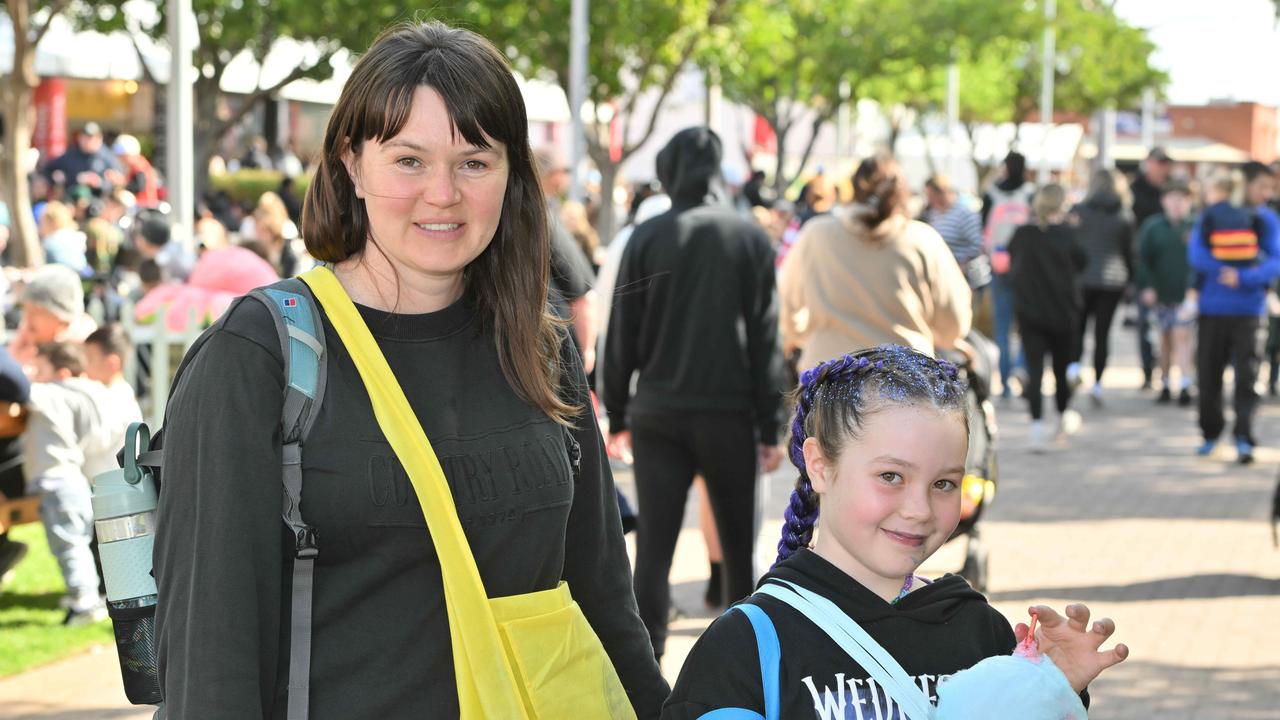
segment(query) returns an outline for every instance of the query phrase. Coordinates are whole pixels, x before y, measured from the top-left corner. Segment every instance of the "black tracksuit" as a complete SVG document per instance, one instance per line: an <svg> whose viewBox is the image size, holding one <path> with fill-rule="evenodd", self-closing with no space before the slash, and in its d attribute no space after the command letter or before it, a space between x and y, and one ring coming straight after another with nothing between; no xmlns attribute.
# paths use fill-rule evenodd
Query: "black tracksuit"
<svg viewBox="0 0 1280 720"><path fill-rule="evenodd" d="M1008 621L960 577L951 574L912 592L894 606L876 595L836 567L809 550L801 550L764 577L789 581L826 597L865 629L935 701L938 682L989 657L1010 654L1017 642ZM863 669L811 620L777 598L757 595L746 601L766 611L776 630L781 651L779 672L780 716L791 720L838 717L865 720L897 720L900 716L896 707ZM693 720L717 708L737 707L764 713L762 679L756 638L747 616L732 610L715 621L695 644L663 709L663 720Z"/></svg>
<svg viewBox="0 0 1280 720"><path fill-rule="evenodd" d="M750 594L757 442L776 443L780 424L782 361L778 340L774 253L765 232L720 201L720 141L706 128L692 128L678 134L657 156L658 175L674 204L670 211L636 227L622 258L605 347L603 395L612 433L631 429L639 507L635 588L638 604L658 656L664 651L669 595L668 576L689 485L696 473L705 478L724 553L724 595L730 602ZM631 378L638 372L633 394Z"/></svg>

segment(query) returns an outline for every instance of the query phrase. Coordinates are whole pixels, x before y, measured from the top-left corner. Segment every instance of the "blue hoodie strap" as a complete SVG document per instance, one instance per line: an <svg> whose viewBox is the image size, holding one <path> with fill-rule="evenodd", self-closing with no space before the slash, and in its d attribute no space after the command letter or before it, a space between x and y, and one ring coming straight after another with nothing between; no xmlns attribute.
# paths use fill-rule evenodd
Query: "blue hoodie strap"
<svg viewBox="0 0 1280 720"><path fill-rule="evenodd" d="M700 715L699 720L780 720L780 694L779 681L780 647L775 627L765 611L757 606L744 603L730 608L729 612L738 611L746 615L752 626L756 640L761 672L761 678L765 709L765 715L743 708L722 708Z"/></svg>

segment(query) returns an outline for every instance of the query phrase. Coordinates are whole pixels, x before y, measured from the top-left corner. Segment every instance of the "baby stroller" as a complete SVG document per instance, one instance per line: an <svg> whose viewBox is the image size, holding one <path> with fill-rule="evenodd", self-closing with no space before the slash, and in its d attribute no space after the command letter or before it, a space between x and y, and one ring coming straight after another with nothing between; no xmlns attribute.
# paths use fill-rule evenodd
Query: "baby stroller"
<svg viewBox="0 0 1280 720"><path fill-rule="evenodd" d="M967 405L970 433L966 470L961 489L961 519L950 540L963 536L967 538L965 561L960 573L977 591L985 592L988 578L988 552L981 542L978 523L985 509L994 499L999 472L997 456L998 431L994 406L990 400L991 382L999 353L993 342L975 330L965 340L971 350L967 353L949 352L943 354L960 367L968 382Z"/></svg>

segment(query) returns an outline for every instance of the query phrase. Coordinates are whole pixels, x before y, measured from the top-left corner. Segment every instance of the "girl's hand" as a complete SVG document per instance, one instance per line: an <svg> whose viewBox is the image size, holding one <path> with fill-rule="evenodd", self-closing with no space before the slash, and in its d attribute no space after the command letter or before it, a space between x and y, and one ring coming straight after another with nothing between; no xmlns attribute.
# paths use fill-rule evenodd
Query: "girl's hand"
<svg viewBox="0 0 1280 720"><path fill-rule="evenodd" d="M1098 649L1115 632L1115 624L1110 618L1104 618L1093 623L1092 628L1085 630L1089 626L1090 612L1085 604L1073 604L1066 607L1066 619L1048 606L1034 606L1028 611L1037 617L1039 624L1036 639L1040 652L1050 657L1067 678L1074 690L1081 692L1104 670L1128 658L1129 650L1123 643L1104 653ZM1026 637L1030 627L1020 622L1015 628L1015 636L1020 644Z"/></svg>

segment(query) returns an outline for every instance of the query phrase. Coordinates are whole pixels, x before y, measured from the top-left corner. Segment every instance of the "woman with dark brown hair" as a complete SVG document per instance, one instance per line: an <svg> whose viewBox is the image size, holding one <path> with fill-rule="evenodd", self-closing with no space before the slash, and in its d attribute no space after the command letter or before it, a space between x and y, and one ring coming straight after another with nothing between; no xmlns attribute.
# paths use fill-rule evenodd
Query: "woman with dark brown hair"
<svg viewBox="0 0 1280 720"><path fill-rule="evenodd" d="M778 282L782 308L780 327L786 353L802 350L799 369L808 369L828 359L883 344L905 345L930 354L953 346L968 333L971 322L971 293L964 275L942 237L927 224L911 220L908 215L909 186L898 164L890 155L876 155L861 162L853 177L854 201L806 223L782 267Z"/></svg>
<svg viewBox="0 0 1280 720"><path fill-rule="evenodd" d="M656 717L667 692L634 600L614 488L577 353L547 309L549 243L545 205L532 164L525 108L510 68L492 45L472 32L432 23L400 26L384 33L358 62L330 119L319 165L305 201L302 228L309 254L328 265L376 341L440 462L485 592L491 599L549 590L565 581L613 665L637 716ZM171 718L283 718L290 693L290 587L295 540L281 521L281 410L285 377L279 341L265 305L240 301L207 334L176 383L166 422L166 460L154 559L160 594L157 625L161 681ZM381 429L352 357L327 316L323 321L328 356L325 395L302 452L302 510L317 532L309 699L312 719L458 717L456 669L440 563L414 487Z"/></svg>

